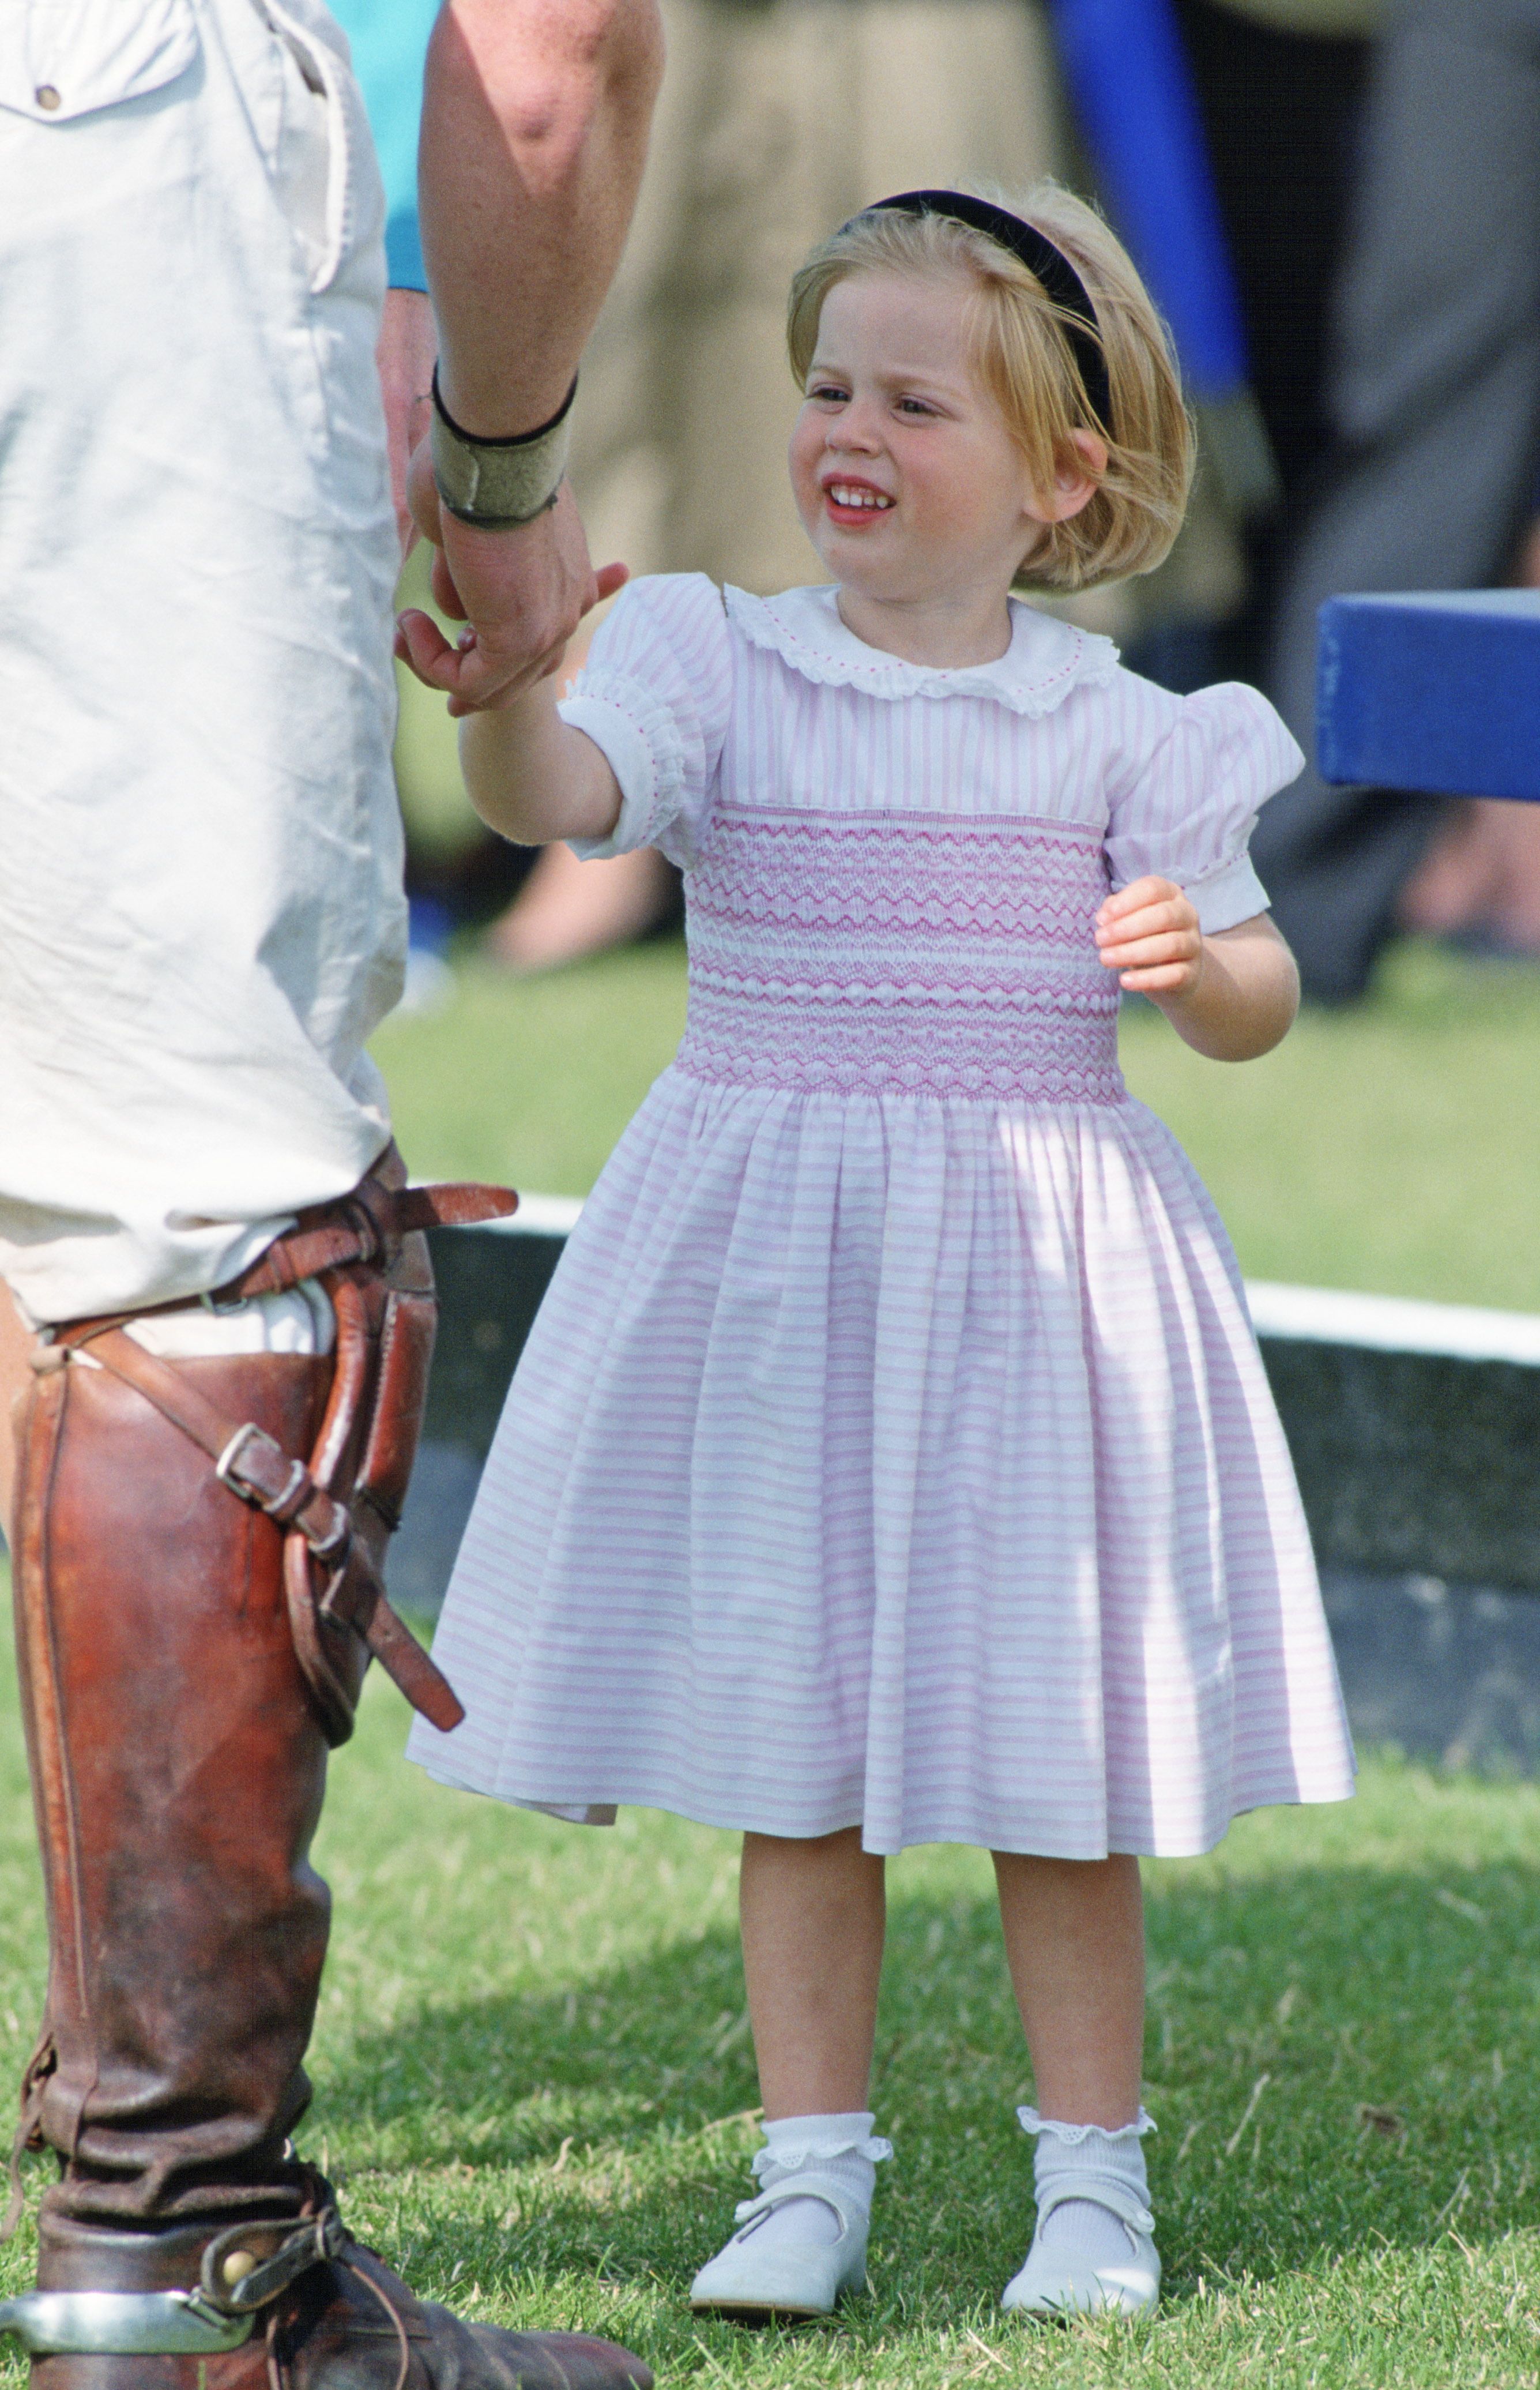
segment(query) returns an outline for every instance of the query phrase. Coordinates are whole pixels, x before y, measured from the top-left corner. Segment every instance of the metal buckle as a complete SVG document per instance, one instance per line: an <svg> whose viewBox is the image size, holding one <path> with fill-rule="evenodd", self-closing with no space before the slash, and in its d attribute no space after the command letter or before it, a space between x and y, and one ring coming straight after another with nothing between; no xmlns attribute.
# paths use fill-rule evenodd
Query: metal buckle
<svg viewBox="0 0 1540 2390"><path fill-rule="evenodd" d="M336 1564L334 1574L340 1574L353 1541L353 1523L346 1506L339 1504L340 1516L337 1523L327 1535L322 1537L306 1536L310 1550L318 1563L325 1567Z"/></svg>
<svg viewBox="0 0 1540 2390"><path fill-rule="evenodd" d="M32 2354L187 2354L203 2356L225 2352L242 2345L252 2334L252 2316L224 2314L208 2303L200 2291L173 2290L149 2293L102 2291L33 2291L0 2302L0 2332L13 2332Z"/></svg>
<svg viewBox="0 0 1540 2390"><path fill-rule="evenodd" d="M254 2259L250 2241L261 2237L261 2228L244 2224L228 2228L207 2245L201 2266L202 2297L219 2310L248 2315L277 2297L288 2285L311 2268L340 2256L348 2238L337 2208L331 2204L288 2233L264 2260L258 2260L231 2282L225 2275L225 2266L233 2254Z"/></svg>
<svg viewBox="0 0 1540 2390"><path fill-rule="evenodd" d="M246 1295L238 1293L222 1300L220 1289L203 1291L199 1298L199 1304L214 1316L222 1317L237 1316L246 1309L250 1299Z"/></svg>
<svg viewBox="0 0 1540 2390"><path fill-rule="evenodd" d="M236 1431L214 1464L215 1476L240 1498L266 1510L280 1508L298 1491L308 1473L303 1464L286 1454L276 1440L253 1422L247 1422ZM285 1463L289 1471L288 1483L276 1502L270 1502L259 1487L240 1474L240 1458L252 1444L261 1445Z"/></svg>

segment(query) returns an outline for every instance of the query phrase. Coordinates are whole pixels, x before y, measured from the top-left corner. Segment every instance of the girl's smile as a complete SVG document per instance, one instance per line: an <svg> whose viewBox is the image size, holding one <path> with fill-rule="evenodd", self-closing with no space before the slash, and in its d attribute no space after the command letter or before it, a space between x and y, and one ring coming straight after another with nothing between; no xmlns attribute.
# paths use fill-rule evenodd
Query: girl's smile
<svg viewBox="0 0 1540 2390"><path fill-rule="evenodd" d="M832 521L848 528L864 529L894 508L894 498L873 484L835 468L821 482L827 513Z"/></svg>

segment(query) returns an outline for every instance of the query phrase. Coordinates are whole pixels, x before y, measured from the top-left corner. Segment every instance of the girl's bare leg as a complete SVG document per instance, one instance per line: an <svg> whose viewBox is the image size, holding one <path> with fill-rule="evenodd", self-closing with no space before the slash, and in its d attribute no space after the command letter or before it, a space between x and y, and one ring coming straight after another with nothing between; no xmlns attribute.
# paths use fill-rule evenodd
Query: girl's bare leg
<svg viewBox="0 0 1540 2390"><path fill-rule="evenodd" d="M648 847L600 860L581 861L566 845L546 845L513 902L488 932L488 948L495 961L521 975L544 971L637 939L660 919L672 896L672 881L662 856Z"/></svg>
<svg viewBox="0 0 1540 2390"><path fill-rule="evenodd" d="M740 1922L749 2002L765 2118L850 2114L866 2109L885 1925L884 1862L862 1849L859 1828L812 1840L792 1840L749 1833L744 1839L740 1881Z"/></svg>
<svg viewBox="0 0 1540 2390"><path fill-rule="evenodd" d="M764 2105L766 2147L754 2161L764 2200L693 2281L690 2296L696 2308L738 2313L808 2315L831 2313L838 2297L863 2279L875 2165L882 2147L873 2139L867 2102L885 1922L884 1862L863 1851L858 1829L811 1840L745 1834L740 1878L740 1916L745 1971Z"/></svg>
<svg viewBox="0 0 1540 2390"><path fill-rule="evenodd" d="M1101 1861L1067 1861L1017 1854L994 1854L1008 1964L1033 2064L1039 2112L1047 2118L1115 2129L1132 2122L1139 2113L1144 2013L1144 1952L1141 1884L1136 1858L1116 1854Z"/></svg>
<svg viewBox="0 0 1540 2390"><path fill-rule="evenodd" d="M1036 2077L1033 2168L1038 2225L1025 2262L1003 2294L1006 2307L1041 2314L1115 2309L1131 2314L1152 2313L1159 2296L1160 2263L1149 2231L1149 2188L1139 2136L1144 1979L1142 1899L1137 1860L1124 1854L1085 1863L996 1853L995 1863L1008 1960ZM1086 2135L1067 2128L1101 2127Z"/></svg>

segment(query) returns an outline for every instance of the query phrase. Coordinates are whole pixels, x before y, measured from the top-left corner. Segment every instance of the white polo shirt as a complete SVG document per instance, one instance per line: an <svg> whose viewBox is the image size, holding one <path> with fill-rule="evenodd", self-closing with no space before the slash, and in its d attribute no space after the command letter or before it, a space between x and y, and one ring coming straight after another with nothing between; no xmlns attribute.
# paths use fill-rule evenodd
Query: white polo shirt
<svg viewBox="0 0 1540 2390"><path fill-rule="evenodd" d="M364 1045L399 993L405 933L400 823L390 765L394 706L389 643L395 553L374 352L383 282L379 180L341 34L316 0L6 0L0 11L0 1272L39 1323L208 1289L252 1259L300 1206L346 1191L378 1155L390 1134L384 1092Z"/></svg>

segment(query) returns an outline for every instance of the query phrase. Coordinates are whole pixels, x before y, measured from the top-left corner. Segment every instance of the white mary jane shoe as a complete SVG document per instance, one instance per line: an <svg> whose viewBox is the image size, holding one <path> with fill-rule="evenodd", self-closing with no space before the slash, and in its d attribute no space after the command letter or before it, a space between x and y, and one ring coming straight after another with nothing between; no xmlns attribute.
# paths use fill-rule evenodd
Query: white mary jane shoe
<svg viewBox="0 0 1540 2390"><path fill-rule="evenodd" d="M869 2220L854 2211L843 2187L811 2168L800 2168L784 2181L735 2209L738 2229L722 2250L695 2276L689 2298L694 2311L808 2319L830 2315L841 2294L865 2287ZM832 2209L842 2228L836 2242L802 2244L777 2235L769 2246L755 2248L760 2228L773 2211L791 2199L816 2198Z"/></svg>
<svg viewBox="0 0 1540 2390"><path fill-rule="evenodd" d="M1121 2315L1133 2319L1153 2315L1159 2301L1161 2261L1151 2236L1155 2218L1133 2193L1100 2179L1093 2189L1070 2178L1049 2191L1039 2202L1036 2232L1025 2264L1002 2294L1003 2309L1059 2319L1072 2314ZM1096 2266L1041 2247L1043 2227L1058 2206L1073 2200L1090 2200L1117 2217L1129 2240L1127 2262Z"/></svg>

